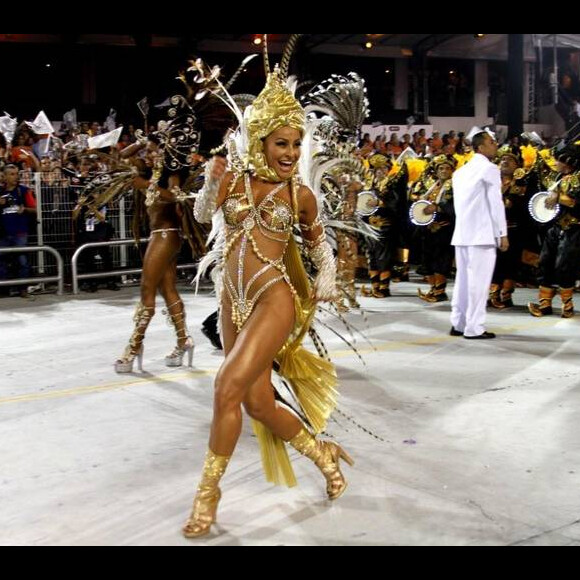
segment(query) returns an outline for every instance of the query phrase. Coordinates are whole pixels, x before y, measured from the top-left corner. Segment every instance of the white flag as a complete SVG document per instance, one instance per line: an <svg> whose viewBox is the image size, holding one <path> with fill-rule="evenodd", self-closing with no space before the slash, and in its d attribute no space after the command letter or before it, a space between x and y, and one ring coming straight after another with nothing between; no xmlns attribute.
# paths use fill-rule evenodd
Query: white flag
<svg viewBox="0 0 580 580"><path fill-rule="evenodd" d="M398 158L396 162L398 164L396 165L401 165L411 159L417 159L420 157L419 156L411 147L407 147Z"/></svg>
<svg viewBox="0 0 580 580"><path fill-rule="evenodd" d="M120 127L115 130L105 134L90 138L89 137L88 144L89 149L100 149L108 147L112 147L116 146L119 142L124 127Z"/></svg>
<svg viewBox="0 0 580 580"><path fill-rule="evenodd" d="M12 118L9 114L5 112L3 117L0 117L0 132L4 135L6 139L9 144L13 140L18 124L17 120Z"/></svg>
<svg viewBox="0 0 580 580"><path fill-rule="evenodd" d="M150 107L148 99L148 97L145 97L145 98L138 102L137 105L144 117L146 117L149 115Z"/></svg>
<svg viewBox="0 0 580 580"><path fill-rule="evenodd" d="M71 151L76 153L80 153L89 149L88 143L89 139L88 135L84 134L76 135L74 139L65 144L63 148L68 151Z"/></svg>
<svg viewBox="0 0 580 580"><path fill-rule="evenodd" d="M113 132L117 127L116 119L117 115L117 112L113 109L111 109L109 115L106 120L104 126L109 132Z"/></svg>
<svg viewBox="0 0 580 580"><path fill-rule="evenodd" d="M39 135L48 134L54 134L55 132L54 128L43 110L38 115L33 123L25 122L32 130L35 134Z"/></svg>
<svg viewBox="0 0 580 580"><path fill-rule="evenodd" d="M168 97L166 100L159 104L155 105L155 108L161 109L163 108L167 108L171 107L172 103L171 102L171 98Z"/></svg>
<svg viewBox="0 0 580 580"><path fill-rule="evenodd" d="M48 155L50 148L51 140L53 135L48 135L48 137L39 140L34 144L33 150L37 157L42 158Z"/></svg>

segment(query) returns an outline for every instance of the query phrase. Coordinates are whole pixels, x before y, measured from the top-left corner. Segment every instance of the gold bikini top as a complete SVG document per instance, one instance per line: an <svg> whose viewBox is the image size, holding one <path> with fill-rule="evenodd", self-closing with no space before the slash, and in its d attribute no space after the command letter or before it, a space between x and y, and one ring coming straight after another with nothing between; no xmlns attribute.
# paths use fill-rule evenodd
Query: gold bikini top
<svg viewBox="0 0 580 580"><path fill-rule="evenodd" d="M245 180L245 191L240 193L230 193L224 203L223 208L226 223L229 228L236 231L243 230L250 232L257 227L265 237L278 242L284 243L289 240L294 223L294 213L292 207L277 194L289 184L284 182L280 184L269 193L258 206L256 206L252 189L250 175L246 173ZM231 190L235 189L238 180L234 180Z"/></svg>

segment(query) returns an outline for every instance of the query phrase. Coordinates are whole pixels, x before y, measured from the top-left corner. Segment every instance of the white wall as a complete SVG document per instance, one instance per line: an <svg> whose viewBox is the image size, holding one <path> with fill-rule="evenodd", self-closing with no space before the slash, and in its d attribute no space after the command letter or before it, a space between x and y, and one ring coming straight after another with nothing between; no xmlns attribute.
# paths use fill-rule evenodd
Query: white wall
<svg viewBox="0 0 580 580"><path fill-rule="evenodd" d="M434 127L434 131L440 132L443 135L448 133L452 130L458 133L460 132L469 133L474 126L490 126L494 124L494 119L490 117L483 119L477 119L474 117L429 117Z"/></svg>
<svg viewBox="0 0 580 580"><path fill-rule="evenodd" d="M386 134L387 142L392 134L395 133L400 137L407 133L412 135L422 129L426 129L426 134L428 138L432 137L433 133L437 131L443 135L447 134L451 131L469 133L474 126L478 126L482 127L493 126L494 122L494 118L489 118L483 123L472 117L431 117L432 125L415 125L411 126L387 125L375 126L369 125L363 126L362 133L370 133L371 139L375 139L382 134ZM541 136L548 138L560 135L559 127L549 124L524 124L524 131L535 131ZM499 140L506 140L508 131L507 126L496 126Z"/></svg>
<svg viewBox="0 0 580 580"><path fill-rule="evenodd" d="M371 139L374 140L380 135L385 134L388 141L393 133L398 135L400 138L404 135L408 133L412 136L413 134L418 132L422 129L425 129L427 138L432 137L434 130L433 125L414 125L410 126L404 125L382 125L378 126L366 125L362 129L362 134L370 133Z"/></svg>

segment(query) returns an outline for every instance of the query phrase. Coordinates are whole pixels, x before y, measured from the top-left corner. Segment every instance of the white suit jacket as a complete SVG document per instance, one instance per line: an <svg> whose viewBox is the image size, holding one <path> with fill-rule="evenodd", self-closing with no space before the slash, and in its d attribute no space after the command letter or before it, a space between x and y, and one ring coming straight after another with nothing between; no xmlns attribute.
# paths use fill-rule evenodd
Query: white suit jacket
<svg viewBox="0 0 580 580"><path fill-rule="evenodd" d="M456 227L452 243L455 246L497 246L500 238L508 236L506 213L502 193L501 175L498 167L481 154L476 154L472 160L456 172L453 178L454 201L456 216Z"/></svg>

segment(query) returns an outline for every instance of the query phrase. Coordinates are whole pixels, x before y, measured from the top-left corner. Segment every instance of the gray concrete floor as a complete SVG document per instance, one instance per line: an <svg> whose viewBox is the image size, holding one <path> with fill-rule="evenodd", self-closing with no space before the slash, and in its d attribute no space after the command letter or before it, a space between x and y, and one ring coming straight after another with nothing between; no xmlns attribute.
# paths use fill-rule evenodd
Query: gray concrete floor
<svg viewBox="0 0 580 580"><path fill-rule="evenodd" d="M522 309L490 315L489 327L502 335L496 342L476 343L448 337L449 305L425 306L416 297L416 284L394 286L395 298L385 301L363 300L367 319L353 315L350 321L365 329L373 345L359 342L366 367L329 332L322 332L341 374L341 409L327 429L357 460L355 468L344 467L351 485L345 496L332 506L324 499L324 479L307 460L292 455L301 486L291 491L273 487L264 482L256 442L246 421L244 435L224 481L218 527L200 545L580 545L580 372L578 320L532 319ZM130 335L136 289L127 289L117 295L106 291L83 298L38 297L34 303L16 299L0 300L0 355L3 362L0 387L0 545L193 545L180 537L180 528L188 514L206 448L212 405L212 380L222 360L198 331L201 321L215 308L214 298L185 293L191 325L198 343L193 370L164 368L163 357L173 349L172 333L160 315L152 324L146 344L144 375L115 376L112 366ZM524 305L535 292L519 291L516 300Z"/></svg>

